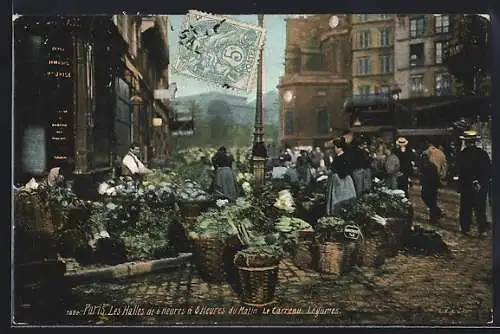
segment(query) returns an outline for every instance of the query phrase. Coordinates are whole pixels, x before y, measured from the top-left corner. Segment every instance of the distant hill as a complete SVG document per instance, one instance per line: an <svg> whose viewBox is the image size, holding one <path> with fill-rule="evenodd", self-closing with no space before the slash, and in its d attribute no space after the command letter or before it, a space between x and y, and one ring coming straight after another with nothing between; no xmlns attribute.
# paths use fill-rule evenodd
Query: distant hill
<svg viewBox="0 0 500 334"><path fill-rule="evenodd" d="M279 103L280 98L279 97L279 93L276 91L271 91L263 94L264 117L264 122L267 123L279 124L279 112L280 108ZM256 99L248 103L247 105L255 109Z"/></svg>
<svg viewBox="0 0 500 334"><path fill-rule="evenodd" d="M245 97L217 92L210 92L201 94L181 97L176 97L176 102L180 103L194 101L200 108L202 118L219 117L223 117L226 121L238 124L242 124L253 125L255 117L255 100L248 102ZM269 92L264 94L263 98L264 110L264 123L269 124L279 124L279 96L278 92Z"/></svg>

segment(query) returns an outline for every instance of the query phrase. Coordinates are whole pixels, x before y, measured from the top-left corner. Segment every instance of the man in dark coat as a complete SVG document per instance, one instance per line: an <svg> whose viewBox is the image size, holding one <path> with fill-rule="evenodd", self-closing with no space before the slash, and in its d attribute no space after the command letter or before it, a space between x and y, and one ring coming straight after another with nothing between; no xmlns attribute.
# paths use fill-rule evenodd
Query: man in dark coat
<svg viewBox="0 0 500 334"><path fill-rule="evenodd" d="M439 219L442 215L442 212L437 203L438 192L440 181L439 175L436 166L430 162L428 154L422 154L421 157L419 166L421 173L420 181L421 185L421 197L423 201L429 209L429 217L430 223L437 223Z"/></svg>
<svg viewBox="0 0 500 334"><path fill-rule="evenodd" d="M472 218L472 212L474 211L478 226L478 232L480 236L486 236L488 228L486 218L486 203L488 186L490 181L491 173L491 161L486 151L476 146L476 141L480 138L475 131L467 131L460 138L465 141L465 148L459 153L457 159L458 179L458 190L460 193L460 220L461 230L464 235L468 235Z"/></svg>
<svg viewBox="0 0 500 334"><path fill-rule="evenodd" d="M415 158L411 150L407 149L408 141L405 137L399 137L396 142L397 146L395 152L394 152L399 159L400 163L400 174L397 179L398 189L403 190L408 199L409 183L409 179L413 177L413 165Z"/></svg>

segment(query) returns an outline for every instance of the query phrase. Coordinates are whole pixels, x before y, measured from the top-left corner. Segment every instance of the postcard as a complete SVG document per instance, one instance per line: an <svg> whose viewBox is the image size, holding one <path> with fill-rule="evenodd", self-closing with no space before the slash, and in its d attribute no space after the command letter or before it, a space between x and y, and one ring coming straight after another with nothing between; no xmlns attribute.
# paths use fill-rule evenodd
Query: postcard
<svg viewBox="0 0 500 334"><path fill-rule="evenodd" d="M390 325L485 326L493 321L492 190L491 23L488 15L451 13L431 14L274 14L230 15L193 8L182 15L37 16L17 15L13 19L13 137L14 141L12 297L12 326L91 326L294 325L325 326Z"/></svg>

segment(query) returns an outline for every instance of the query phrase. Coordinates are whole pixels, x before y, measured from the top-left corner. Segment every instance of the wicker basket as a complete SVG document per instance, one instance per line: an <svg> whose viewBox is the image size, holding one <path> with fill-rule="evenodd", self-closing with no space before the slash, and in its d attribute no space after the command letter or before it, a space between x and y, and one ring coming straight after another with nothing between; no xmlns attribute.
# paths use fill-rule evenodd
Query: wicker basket
<svg viewBox="0 0 500 334"><path fill-rule="evenodd" d="M399 250L403 249L405 239L408 234L409 230L408 219L406 218L387 218L388 240L388 251L387 255L390 257L396 256L398 254Z"/></svg>
<svg viewBox="0 0 500 334"><path fill-rule="evenodd" d="M221 283L227 279L227 273L225 269L225 251L227 243L225 241L215 238L196 238L192 240L194 244L194 253L195 259L200 276L204 281L212 283Z"/></svg>
<svg viewBox="0 0 500 334"><path fill-rule="evenodd" d="M248 267L238 266L239 275L241 284L241 300L244 304L255 307L262 307L271 303L274 301L275 292L278 279L279 265L273 265L275 266L261 267Z"/></svg>
<svg viewBox="0 0 500 334"><path fill-rule="evenodd" d="M184 223L183 224L186 229L194 223L196 219L201 213L205 211L213 205L213 201L207 201L179 201L178 204L182 215L184 219Z"/></svg>
<svg viewBox="0 0 500 334"><path fill-rule="evenodd" d="M349 271L357 263L357 254L359 250L359 244L352 242L344 241L346 242L325 242L318 245L317 250L318 254L317 259L317 268L319 272L328 274L341 275Z"/></svg>
<svg viewBox="0 0 500 334"><path fill-rule="evenodd" d="M17 227L21 227L32 232L42 232L50 234L54 234L57 229L54 225L51 208L48 202L43 200L37 191L19 190L15 196L15 222Z"/></svg>
<svg viewBox="0 0 500 334"><path fill-rule="evenodd" d="M314 268L315 259L314 252L314 243L309 241L303 241L298 244L294 254L293 260L295 265L299 268L305 270Z"/></svg>
<svg viewBox="0 0 500 334"><path fill-rule="evenodd" d="M382 265L385 261L387 255L389 244L389 238L387 232L378 232L375 234L365 236L362 253L362 265L369 267L378 267Z"/></svg>

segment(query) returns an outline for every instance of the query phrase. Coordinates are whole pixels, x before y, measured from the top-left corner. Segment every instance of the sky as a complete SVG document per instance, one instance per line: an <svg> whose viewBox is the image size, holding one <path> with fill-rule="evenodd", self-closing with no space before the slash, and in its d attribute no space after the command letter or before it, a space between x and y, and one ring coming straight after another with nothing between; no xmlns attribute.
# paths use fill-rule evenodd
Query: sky
<svg viewBox="0 0 500 334"><path fill-rule="evenodd" d="M264 15L264 26L266 30L264 49L264 65L263 88L264 93L275 90L279 82L279 78L284 72L284 55L286 39L285 15ZM169 69L169 83L176 82L178 90L176 96L180 97L216 91L230 93L234 91L221 88L178 74ZM179 34L183 20L183 15L168 15L168 20L174 30L170 29L168 39L169 43L170 63L174 64L177 58ZM232 19L258 25L257 15L231 15ZM250 100L255 98L255 90L250 95L246 96ZM234 93L238 95L242 94Z"/></svg>

